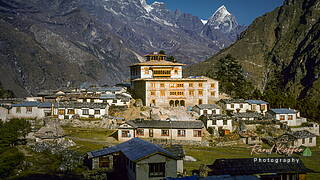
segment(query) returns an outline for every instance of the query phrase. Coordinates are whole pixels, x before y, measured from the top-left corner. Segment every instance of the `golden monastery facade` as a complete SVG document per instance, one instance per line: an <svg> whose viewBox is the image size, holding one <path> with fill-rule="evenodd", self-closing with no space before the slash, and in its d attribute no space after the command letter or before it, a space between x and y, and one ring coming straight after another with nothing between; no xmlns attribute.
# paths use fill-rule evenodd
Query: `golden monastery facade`
<svg viewBox="0 0 320 180"><path fill-rule="evenodd" d="M166 55L155 53L146 55L146 61L131 65L130 67L131 75L131 85L136 99L142 99L145 106L158 106L162 107L177 106L186 106L184 107L193 106L199 104L207 104L217 100L219 96L219 85L218 81L203 76L183 78L182 75L182 68L183 64L175 62L166 61Z"/></svg>

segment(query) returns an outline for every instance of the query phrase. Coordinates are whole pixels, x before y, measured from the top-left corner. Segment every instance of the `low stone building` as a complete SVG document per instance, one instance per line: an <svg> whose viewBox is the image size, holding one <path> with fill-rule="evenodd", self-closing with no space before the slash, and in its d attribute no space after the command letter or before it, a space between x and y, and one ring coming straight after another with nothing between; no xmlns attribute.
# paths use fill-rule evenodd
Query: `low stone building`
<svg viewBox="0 0 320 180"><path fill-rule="evenodd" d="M251 111L256 112L263 114L265 114L269 109L269 103L265 101L261 100L246 100L247 103L251 106L250 109Z"/></svg>
<svg viewBox="0 0 320 180"><path fill-rule="evenodd" d="M316 140L317 136L316 135L309 132L309 131L304 130L302 131L288 132L278 137L277 140L278 143L287 144L285 145L299 147L301 146L312 147L316 146Z"/></svg>
<svg viewBox="0 0 320 180"><path fill-rule="evenodd" d="M43 103L35 101L27 101L17 104L13 104L11 105L12 107L9 112L8 118L26 118L39 119L53 115L52 114L53 108L51 103L47 102Z"/></svg>
<svg viewBox="0 0 320 180"><path fill-rule="evenodd" d="M163 139L179 141L201 141L203 136L204 126L201 121L173 121L151 120L130 120L120 126L118 132L118 141L125 141L131 139L135 137L144 138L159 139Z"/></svg>
<svg viewBox="0 0 320 180"><path fill-rule="evenodd" d="M249 111L251 112L236 113L232 114L232 118L233 117L238 120L243 120L247 121L250 120L248 121L260 120L264 119L264 116L261 114L257 112L253 112Z"/></svg>
<svg viewBox="0 0 320 180"><path fill-rule="evenodd" d="M112 179L143 180L161 180L167 177L177 177L178 172L177 171L178 167L177 160L178 158L172 153L164 149L159 146L143 140L138 138L133 138L133 139L111 147L98 150L87 153L86 164L92 169L102 168L106 168L110 170L108 175L108 179Z"/></svg>
<svg viewBox="0 0 320 180"><path fill-rule="evenodd" d="M233 113L240 113L245 112L251 109L251 106L243 99L223 99L219 101L220 108L221 106L223 110Z"/></svg>
<svg viewBox="0 0 320 180"><path fill-rule="evenodd" d="M267 112L267 116L271 116L271 117L276 119L283 123L287 124L289 126L299 126L303 123L306 123L308 119L300 117L300 112L296 110L288 108L281 108L279 109L271 109Z"/></svg>
<svg viewBox="0 0 320 180"><path fill-rule="evenodd" d="M108 115L109 104L97 103L90 103L82 102L84 103L67 102L63 102L65 103L58 103L54 106L56 106L54 113L54 115L58 117L60 119L69 119L77 116L80 118L102 118L104 115Z"/></svg>
<svg viewBox="0 0 320 180"><path fill-rule="evenodd" d="M220 114L221 114L221 110L220 107L214 104L198 104L200 105L195 105L192 109L193 111L198 113L200 116L203 115Z"/></svg>
<svg viewBox="0 0 320 180"><path fill-rule="evenodd" d="M216 134L220 131L222 130L226 131L227 129L227 133L229 133L233 131L233 123L234 119L232 117L225 115L217 115L213 114L211 115L204 115L199 118L204 124L208 130L212 127L215 132L210 132ZM223 134L225 134L224 132Z"/></svg>

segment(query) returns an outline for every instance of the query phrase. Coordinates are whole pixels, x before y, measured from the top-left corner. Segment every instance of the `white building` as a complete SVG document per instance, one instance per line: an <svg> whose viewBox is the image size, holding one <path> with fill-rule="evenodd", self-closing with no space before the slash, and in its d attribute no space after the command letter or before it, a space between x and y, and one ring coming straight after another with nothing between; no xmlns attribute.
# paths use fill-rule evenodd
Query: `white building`
<svg viewBox="0 0 320 180"><path fill-rule="evenodd" d="M251 106L250 109L252 111L257 112L263 114L265 114L269 109L269 103L262 100L246 100L247 103Z"/></svg>
<svg viewBox="0 0 320 180"><path fill-rule="evenodd" d="M233 119L230 117L226 115L217 115L211 114L213 115L204 115L200 117L200 120L202 120L208 130L210 129L208 128L212 128L216 131L214 133L218 132L219 130L223 130L225 134L226 133L229 133L233 131Z"/></svg>
<svg viewBox="0 0 320 180"><path fill-rule="evenodd" d="M22 103L16 104L12 104L12 108L9 111L8 119L15 118L23 118L40 119L49 116L51 116L52 112L52 104L48 102L44 103L39 102L35 101L27 101Z"/></svg>
<svg viewBox="0 0 320 180"><path fill-rule="evenodd" d="M234 113L240 113L245 112L249 110L251 110L251 106L245 100L241 99L223 99L219 101L220 106L226 111L228 111Z"/></svg>
<svg viewBox="0 0 320 180"><path fill-rule="evenodd" d="M268 112L268 116L270 116L278 120L283 123L285 123L289 126L299 126L303 123L307 122L307 119L305 118L300 117L300 113L296 110L292 109L280 108L282 109L270 109Z"/></svg>
<svg viewBox="0 0 320 180"><path fill-rule="evenodd" d="M304 146L308 147L312 147L316 146L316 135L309 132L310 131L302 130L304 131L300 131L290 132L286 133L277 138L277 140L278 142L286 144L297 147Z"/></svg>
<svg viewBox="0 0 320 180"><path fill-rule="evenodd" d="M198 104L200 105L196 105L191 109L195 112L196 112L200 115L206 115L217 114L221 114L221 110L220 107L214 104Z"/></svg>

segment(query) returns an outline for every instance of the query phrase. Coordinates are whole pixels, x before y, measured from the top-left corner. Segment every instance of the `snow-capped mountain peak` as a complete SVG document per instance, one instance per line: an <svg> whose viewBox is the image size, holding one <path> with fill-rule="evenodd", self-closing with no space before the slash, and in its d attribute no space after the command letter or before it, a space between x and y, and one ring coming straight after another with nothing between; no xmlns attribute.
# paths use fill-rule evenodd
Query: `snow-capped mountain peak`
<svg viewBox="0 0 320 180"><path fill-rule="evenodd" d="M140 2L143 8L149 13L151 10L152 12L153 7L152 6L147 4L146 0L140 0Z"/></svg>
<svg viewBox="0 0 320 180"><path fill-rule="evenodd" d="M201 19L201 22L205 25L208 21L208 20Z"/></svg>
<svg viewBox="0 0 320 180"><path fill-rule="evenodd" d="M224 5L217 9L209 19L207 23L207 25L211 26L215 29L219 29L224 32L229 32L233 29L238 26L238 24L235 18L227 9Z"/></svg>

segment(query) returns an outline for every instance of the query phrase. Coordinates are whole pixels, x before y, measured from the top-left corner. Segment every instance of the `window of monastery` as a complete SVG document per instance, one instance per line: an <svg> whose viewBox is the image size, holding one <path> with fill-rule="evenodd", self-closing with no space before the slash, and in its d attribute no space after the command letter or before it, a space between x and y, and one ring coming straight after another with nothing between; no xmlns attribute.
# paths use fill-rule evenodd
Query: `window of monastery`
<svg viewBox="0 0 320 180"><path fill-rule="evenodd" d="M189 96L194 96L194 90L189 90Z"/></svg>
<svg viewBox="0 0 320 180"><path fill-rule="evenodd" d="M149 68L145 68L145 70L144 68L145 74L149 74Z"/></svg>
<svg viewBox="0 0 320 180"><path fill-rule="evenodd" d="M203 84L201 83L200 82L198 86L200 87L203 87Z"/></svg>
<svg viewBox="0 0 320 180"><path fill-rule="evenodd" d="M203 104L203 103L202 99L199 99L198 102L198 104Z"/></svg>
<svg viewBox="0 0 320 180"><path fill-rule="evenodd" d="M212 91L211 94L211 96L215 96L215 91Z"/></svg>
<svg viewBox="0 0 320 180"><path fill-rule="evenodd" d="M170 83L170 88L174 88L175 86L175 84L174 83Z"/></svg>
<svg viewBox="0 0 320 180"><path fill-rule="evenodd" d="M199 96L203 96L203 91L201 90L198 91Z"/></svg>
<svg viewBox="0 0 320 180"><path fill-rule="evenodd" d="M193 83L189 83L189 87L193 87Z"/></svg>
<svg viewBox="0 0 320 180"><path fill-rule="evenodd" d="M151 96L155 96L156 94L156 92L155 91L151 91L150 95L151 93Z"/></svg>
<svg viewBox="0 0 320 180"><path fill-rule="evenodd" d="M177 74L178 74L178 70L174 70L174 73Z"/></svg>
<svg viewBox="0 0 320 180"><path fill-rule="evenodd" d="M164 82L163 84L162 82L160 85L161 88L164 88L165 86Z"/></svg>
<svg viewBox="0 0 320 180"><path fill-rule="evenodd" d="M165 91L163 90L160 91L160 96L165 96Z"/></svg>
<svg viewBox="0 0 320 180"><path fill-rule="evenodd" d="M211 88L215 88L215 84L213 82L211 85Z"/></svg>
<svg viewBox="0 0 320 180"><path fill-rule="evenodd" d="M183 83L179 83L178 85L177 83L177 87L184 87L184 84Z"/></svg>
<svg viewBox="0 0 320 180"><path fill-rule="evenodd" d="M150 85L153 89L154 87L155 89L156 85L155 83L151 83Z"/></svg>

